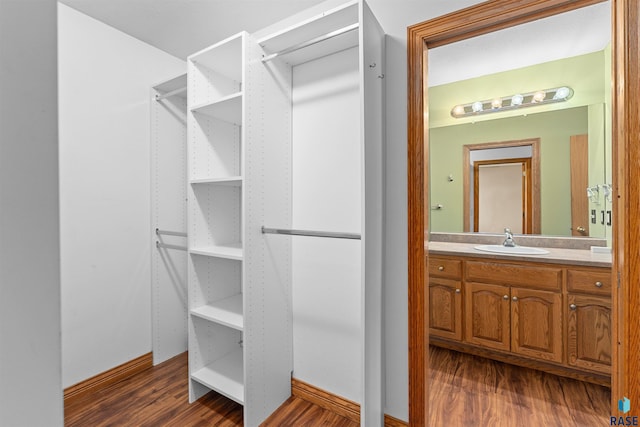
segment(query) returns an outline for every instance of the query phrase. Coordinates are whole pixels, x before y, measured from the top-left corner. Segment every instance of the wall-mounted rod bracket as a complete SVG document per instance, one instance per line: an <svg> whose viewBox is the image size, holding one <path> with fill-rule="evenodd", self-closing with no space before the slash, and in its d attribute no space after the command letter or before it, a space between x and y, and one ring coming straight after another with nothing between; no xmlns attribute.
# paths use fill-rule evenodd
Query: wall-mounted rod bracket
<svg viewBox="0 0 640 427"><path fill-rule="evenodd" d="M263 234L270 234L293 235L297 236L318 237L333 238L348 239L352 239L357 240L361 239L361 235L356 233L339 232L317 231L306 230L292 229L287 229L267 228L263 226L262 231Z"/></svg>

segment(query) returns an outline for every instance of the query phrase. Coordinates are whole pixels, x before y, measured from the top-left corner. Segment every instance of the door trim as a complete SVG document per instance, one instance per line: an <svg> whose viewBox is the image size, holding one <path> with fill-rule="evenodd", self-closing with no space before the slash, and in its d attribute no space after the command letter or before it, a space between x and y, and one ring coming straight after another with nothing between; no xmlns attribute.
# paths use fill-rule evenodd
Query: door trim
<svg viewBox="0 0 640 427"><path fill-rule="evenodd" d="M428 425L428 279L426 275L425 240L428 227L428 214L425 184L428 173L428 106L426 90L428 49L598 3L603 0L492 0L409 27L407 31L408 77L408 134L407 153L408 183L408 281L409 421L411 426L420 427ZM640 204L640 192L633 192L630 184L640 182L640 169L634 166L640 163L640 100L637 96L640 91L640 40L640 0L612 0L612 115L614 212L613 251L612 273L615 285L612 294L613 339L618 345L613 345L612 391L612 413L617 413L617 400L624 396L630 399L632 407L638 408L640 401L640 360L635 352L640 348L640 329L626 326L640 324L640 310L629 310L640 305L640 292L632 280L640 276L640 220L636 214ZM634 292L629 291L634 284Z"/></svg>

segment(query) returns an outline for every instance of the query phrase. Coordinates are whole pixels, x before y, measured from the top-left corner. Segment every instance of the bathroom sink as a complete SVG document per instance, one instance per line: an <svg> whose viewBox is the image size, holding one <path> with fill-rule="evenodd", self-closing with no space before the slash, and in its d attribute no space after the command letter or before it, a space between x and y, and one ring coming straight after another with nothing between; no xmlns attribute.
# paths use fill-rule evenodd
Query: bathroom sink
<svg viewBox="0 0 640 427"><path fill-rule="evenodd" d="M547 254L550 252L543 249L532 247L518 246L512 247L508 247L501 245L480 245L475 247L475 249L481 251L497 253L505 254L524 255L538 255Z"/></svg>

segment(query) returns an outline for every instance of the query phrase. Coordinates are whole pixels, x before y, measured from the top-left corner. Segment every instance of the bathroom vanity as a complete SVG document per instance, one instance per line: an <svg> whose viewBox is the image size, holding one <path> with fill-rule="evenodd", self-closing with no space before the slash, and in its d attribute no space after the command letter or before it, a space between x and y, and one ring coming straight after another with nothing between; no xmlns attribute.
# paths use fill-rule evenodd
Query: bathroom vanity
<svg viewBox="0 0 640 427"><path fill-rule="evenodd" d="M437 242L428 243L429 305L429 328L431 344L603 385L610 387L612 334L611 325L611 254L595 254L586 249L545 248L549 254L534 255L486 253L476 249L477 243Z"/></svg>

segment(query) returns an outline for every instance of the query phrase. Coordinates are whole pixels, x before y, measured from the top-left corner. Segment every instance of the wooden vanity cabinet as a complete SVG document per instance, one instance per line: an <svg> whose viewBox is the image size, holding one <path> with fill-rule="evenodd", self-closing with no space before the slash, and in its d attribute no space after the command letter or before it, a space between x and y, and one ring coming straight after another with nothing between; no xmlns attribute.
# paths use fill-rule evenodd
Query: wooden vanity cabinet
<svg viewBox="0 0 640 427"><path fill-rule="evenodd" d="M567 348L568 358L567 362L570 366L611 375L612 344L611 301L609 296L611 291L611 275L609 271L578 270L568 270L567 287Z"/></svg>
<svg viewBox="0 0 640 427"><path fill-rule="evenodd" d="M465 332L464 337L466 342L489 348L504 350L510 350L510 290L508 286L470 282L466 282L465 287Z"/></svg>
<svg viewBox="0 0 640 427"><path fill-rule="evenodd" d="M447 279L438 278L434 278L430 280L429 289L429 320L430 334L458 341L462 340L462 295L461 282Z"/></svg>
<svg viewBox="0 0 640 427"><path fill-rule="evenodd" d="M511 352L539 359L561 363L563 354L562 313L562 293L519 288L511 288Z"/></svg>
<svg viewBox="0 0 640 427"><path fill-rule="evenodd" d="M533 263L504 260L439 256L430 257L428 266L430 299L429 303L430 335L434 344L597 383L607 386L611 369L611 269Z"/></svg>
<svg viewBox="0 0 640 427"><path fill-rule="evenodd" d="M461 274L461 268L462 262L459 260L435 258L430 259L428 269L430 277L429 284L429 329L431 335L458 341L462 341L463 321L463 304Z"/></svg>

